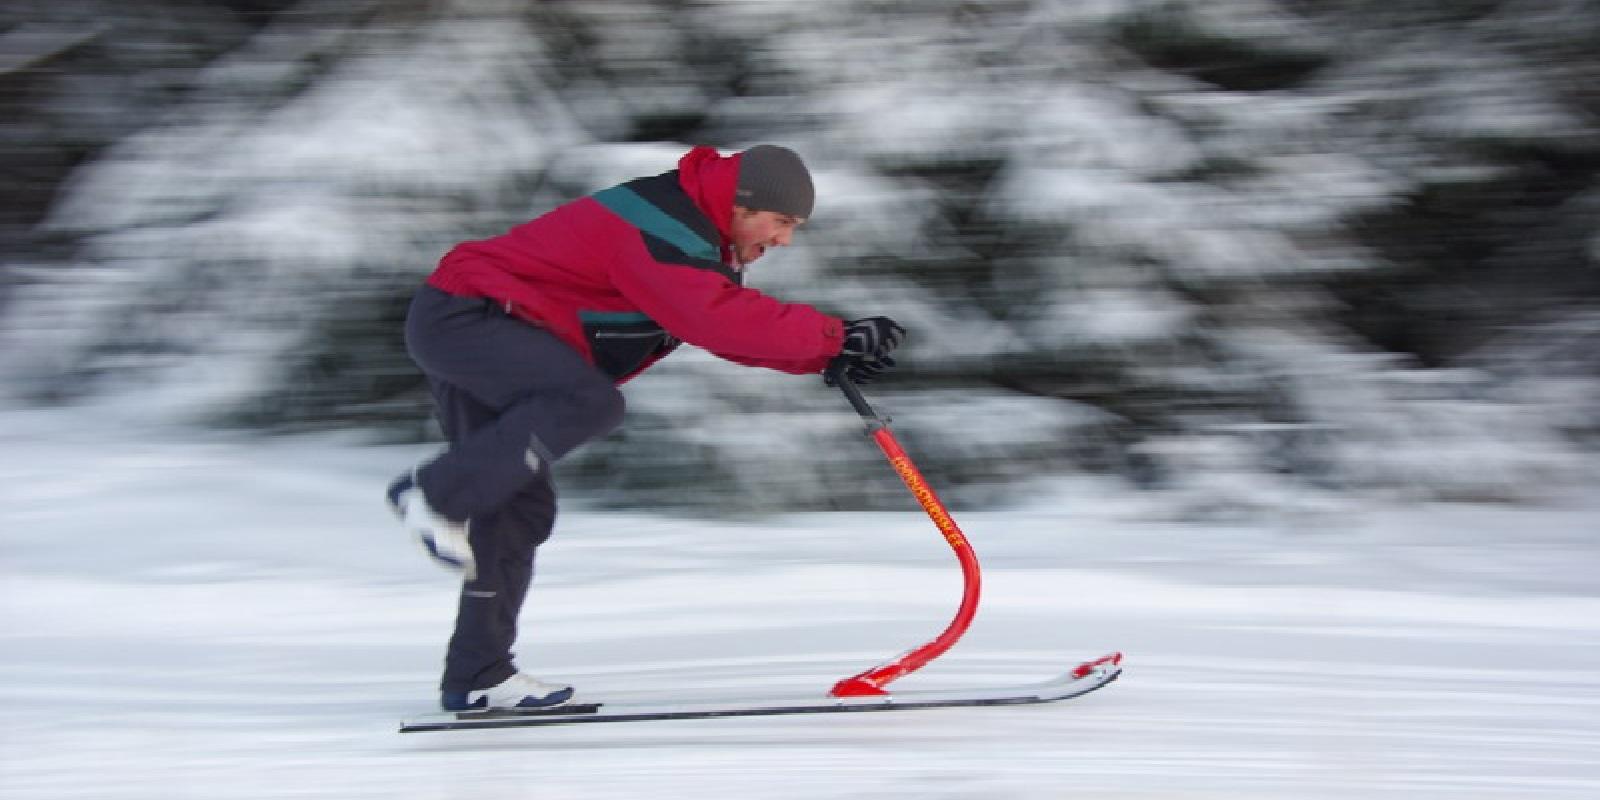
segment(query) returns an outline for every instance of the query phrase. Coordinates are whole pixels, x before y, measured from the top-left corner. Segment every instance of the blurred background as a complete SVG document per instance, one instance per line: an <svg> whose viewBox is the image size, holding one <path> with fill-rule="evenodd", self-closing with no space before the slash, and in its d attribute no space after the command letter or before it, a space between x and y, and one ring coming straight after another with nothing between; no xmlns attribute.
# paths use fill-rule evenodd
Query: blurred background
<svg viewBox="0 0 1600 800"><path fill-rule="evenodd" d="M262 435L354 430L379 443L434 440L425 388L402 348L401 319L410 294L453 242L492 235L556 205L627 178L667 171L690 145L786 144L806 157L819 183L818 211L796 245L759 262L749 284L845 317L889 314L911 329L902 369L869 391L934 484L958 508L1040 500L1064 477L1164 493L1194 517L1367 499L1529 502L1594 485L1600 432L1600 2L1592 0L1076 0L840 2L513 2L509 0L59 0L0 9L0 394L7 405L112 408L131 424L177 424ZM627 387L631 416L621 432L580 452L561 474L570 491L607 503L704 513L906 506L905 495L837 393L815 380L737 367L697 352L677 355Z"/></svg>

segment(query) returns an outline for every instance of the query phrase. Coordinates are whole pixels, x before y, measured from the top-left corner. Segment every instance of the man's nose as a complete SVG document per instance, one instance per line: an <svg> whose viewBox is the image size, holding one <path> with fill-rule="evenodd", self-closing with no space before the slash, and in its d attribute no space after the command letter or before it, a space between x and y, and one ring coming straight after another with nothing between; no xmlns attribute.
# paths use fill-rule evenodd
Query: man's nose
<svg viewBox="0 0 1600 800"><path fill-rule="evenodd" d="M791 244L792 238L792 230L786 228L778 231L773 241L780 246L787 246Z"/></svg>

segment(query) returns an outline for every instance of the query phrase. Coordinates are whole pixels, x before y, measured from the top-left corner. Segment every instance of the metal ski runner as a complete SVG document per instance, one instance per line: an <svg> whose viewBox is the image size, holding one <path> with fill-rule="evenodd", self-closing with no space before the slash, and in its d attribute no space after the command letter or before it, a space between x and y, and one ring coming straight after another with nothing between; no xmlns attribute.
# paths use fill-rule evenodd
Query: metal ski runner
<svg viewBox="0 0 1600 800"><path fill-rule="evenodd" d="M821 696L684 701L570 704L548 709L461 712L432 714L401 722L400 732L455 731L500 728L533 727L575 724L704 719L739 717L908 710L1049 703L1078 697L1105 686L1120 676L1122 655L1115 653L1085 663L1050 681L1033 685L977 690L910 690L881 695L837 697Z"/></svg>

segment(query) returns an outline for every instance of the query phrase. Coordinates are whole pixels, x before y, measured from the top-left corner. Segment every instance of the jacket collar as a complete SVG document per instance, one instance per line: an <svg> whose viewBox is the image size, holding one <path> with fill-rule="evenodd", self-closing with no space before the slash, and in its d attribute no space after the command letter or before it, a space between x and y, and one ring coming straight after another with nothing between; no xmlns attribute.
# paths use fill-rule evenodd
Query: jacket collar
<svg viewBox="0 0 1600 800"><path fill-rule="evenodd" d="M678 179L681 186L698 207L714 224L721 237L724 248L731 242L731 227L735 194L737 186L741 153L721 157L713 147L696 146L678 161Z"/></svg>

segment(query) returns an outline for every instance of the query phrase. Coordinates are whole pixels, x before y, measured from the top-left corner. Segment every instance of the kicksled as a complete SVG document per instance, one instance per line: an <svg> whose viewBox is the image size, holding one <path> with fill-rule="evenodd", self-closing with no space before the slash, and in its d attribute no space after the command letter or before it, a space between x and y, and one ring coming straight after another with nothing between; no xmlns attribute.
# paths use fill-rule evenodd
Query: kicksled
<svg viewBox="0 0 1600 800"><path fill-rule="evenodd" d="M867 432L954 551L963 572L963 596L954 619L935 639L879 666L838 681L827 695L785 697L733 697L696 700L631 701L626 703L572 702L549 708L478 710L430 714L403 721L399 729L402 733L642 721L915 710L968 707L1045 704L1075 698L1104 687L1121 676L1123 656L1119 651L1082 663L1053 679L1039 683L987 689L890 691L887 684L923 666L952 647L966 631L976 613L981 587L980 569L972 547L943 504L893 436L886 419L876 414L856 386L837 370L832 378L867 425Z"/></svg>

